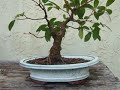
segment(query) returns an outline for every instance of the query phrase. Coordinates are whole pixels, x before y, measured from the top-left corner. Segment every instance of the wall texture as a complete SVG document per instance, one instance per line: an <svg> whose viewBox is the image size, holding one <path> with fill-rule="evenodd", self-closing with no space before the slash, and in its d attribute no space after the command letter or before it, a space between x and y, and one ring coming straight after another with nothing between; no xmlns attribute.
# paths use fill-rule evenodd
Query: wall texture
<svg viewBox="0 0 120 90"><path fill-rule="evenodd" d="M51 42L46 43L44 39L37 39L25 33L32 32L34 33L34 29L36 29L39 25L40 21L28 21L30 20L24 21L20 21L15 24L15 28L14 26L12 33L8 31L8 26L9 22L13 19L15 15L24 11L30 16L34 16L39 17L39 13L33 11L38 11L38 8L35 8L34 4L29 0L9 0L11 1L6 0L2 0L2 1L0 4L0 60L3 61L19 61L20 59L32 56L46 56L48 55L50 46L52 45ZM101 34L102 36L102 40L101 42L92 40L86 43L79 39L77 31L73 30L68 31L66 37L63 42L62 46L63 50L62 49L62 54L67 55L72 55L87 54L91 54L99 56L101 61L103 61L110 69L116 76L120 78L120 69L118 68L120 64L120 33L119 29L120 25L119 19L120 21L120 5L119 7L120 1L118 0L116 0L116 1L113 6L112 6L114 10L113 13L114 13L111 17L112 21L106 16L102 17L102 20L113 30L106 30L108 29L104 28ZM61 13L56 13L56 10L55 13L51 13L51 15L59 18ZM62 0L55 0L57 1L62 4Z"/></svg>

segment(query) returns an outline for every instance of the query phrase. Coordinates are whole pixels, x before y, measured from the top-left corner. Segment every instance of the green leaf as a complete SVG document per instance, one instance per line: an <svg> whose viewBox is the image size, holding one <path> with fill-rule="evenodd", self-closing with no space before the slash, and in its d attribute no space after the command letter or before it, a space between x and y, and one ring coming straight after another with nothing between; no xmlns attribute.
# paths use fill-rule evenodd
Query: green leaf
<svg viewBox="0 0 120 90"><path fill-rule="evenodd" d="M48 10L49 11L54 7L48 7L47 11Z"/></svg>
<svg viewBox="0 0 120 90"><path fill-rule="evenodd" d="M58 6L53 7L58 10L61 8Z"/></svg>
<svg viewBox="0 0 120 90"><path fill-rule="evenodd" d="M89 16L85 16L84 19L89 19L90 17Z"/></svg>
<svg viewBox="0 0 120 90"><path fill-rule="evenodd" d="M63 7L64 8L66 8L67 13L68 13L70 9L67 5L68 4L64 4ZM72 7L71 4L70 6Z"/></svg>
<svg viewBox="0 0 120 90"><path fill-rule="evenodd" d="M15 20L14 20L10 22L8 28L10 32L13 26L14 26Z"/></svg>
<svg viewBox="0 0 120 90"><path fill-rule="evenodd" d="M85 8L80 8L76 10L76 14L78 15L79 19L82 19L85 13Z"/></svg>
<svg viewBox="0 0 120 90"><path fill-rule="evenodd" d="M60 26L61 22L59 21L57 21L53 24L59 26Z"/></svg>
<svg viewBox="0 0 120 90"><path fill-rule="evenodd" d="M86 0L82 0L81 3L81 5L86 3L88 1Z"/></svg>
<svg viewBox="0 0 120 90"><path fill-rule="evenodd" d="M44 5L48 6L53 6L53 4L51 3L48 3Z"/></svg>
<svg viewBox="0 0 120 90"><path fill-rule="evenodd" d="M99 9L99 12L105 11L106 7L104 6L100 6L96 9Z"/></svg>
<svg viewBox="0 0 120 90"><path fill-rule="evenodd" d="M97 20L99 19L99 15L100 14L96 13L94 15Z"/></svg>
<svg viewBox="0 0 120 90"><path fill-rule="evenodd" d="M24 16L25 12L24 12L20 14L18 14L14 17L16 18L22 16Z"/></svg>
<svg viewBox="0 0 120 90"><path fill-rule="evenodd" d="M99 36L98 35L98 40L101 41L101 37Z"/></svg>
<svg viewBox="0 0 120 90"><path fill-rule="evenodd" d="M50 0L42 0L43 3L46 3Z"/></svg>
<svg viewBox="0 0 120 90"><path fill-rule="evenodd" d="M70 8L71 7L74 7L76 5L73 3L69 3Z"/></svg>
<svg viewBox="0 0 120 90"><path fill-rule="evenodd" d="M88 4L87 5L86 3L85 8L89 8L89 9L93 10L94 8L92 5Z"/></svg>
<svg viewBox="0 0 120 90"><path fill-rule="evenodd" d="M82 21L79 23L82 27L86 22L85 21Z"/></svg>
<svg viewBox="0 0 120 90"><path fill-rule="evenodd" d="M55 19L56 21L56 18L52 18L50 21L50 22L53 26Z"/></svg>
<svg viewBox="0 0 120 90"><path fill-rule="evenodd" d="M95 40L99 38L100 27L99 29L99 27L95 27L93 31L92 30L93 34L93 39Z"/></svg>
<svg viewBox="0 0 120 90"><path fill-rule="evenodd" d="M59 6L55 3L51 1L48 1L54 5L55 5L54 9L55 7L58 11L60 8L60 6Z"/></svg>
<svg viewBox="0 0 120 90"><path fill-rule="evenodd" d="M52 22L53 22L57 19L55 18L53 18L49 21Z"/></svg>
<svg viewBox="0 0 120 90"><path fill-rule="evenodd" d="M110 6L115 0L108 0L106 4L106 6Z"/></svg>
<svg viewBox="0 0 120 90"><path fill-rule="evenodd" d="M79 31L79 36L82 40L83 36L83 28L80 28Z"/></svg>
<svg viewBox="0 0 120 90"><path fill-rule="evenodd" d="M84 41L86 42L90 40L91 36L91 32L89 32L85 37Z"/></svg>
<svg viewBox="0 0 120 90"><path fill-rule="evenodd" d="M89 30L89 27L85 26L84 26L81 28L88 30Z"/></svg>
<svg viewBox="0 0 120 90"><path fill-rule="evenodd" d="M96 12L94 15L97 20L99 20L99 17L105 13L103 12Z"/></svg>
<svg viewBox="0 0 120 90"><path fill-rule="evenodd" d="M112 14L112 10L110 9L106 9L106 10L110 16Z"/></svg>
<svg viewBox="0 0 120 90"><path fill-rule="evenodd" d="M73 2L71 3L74 3L74 7L76 5L80 5L80 1L78 0L72 0Z"/></svg>
<svg viewBox="0 0 120 90"><path fill-rule="evenodd" d="M63 18L66 19L66 15L64 14L63 13Z"/></svg>
<svg viewBox="0 0 120 90"><path fill-rule="evenodd" d="M51 36L51 32L48 28L45 33L45 39L47 42L50 41L52 34Z"/></svg>
<svg viewBox="0 0 120 90"><path fill-rule="evenodd" d="M101 24L98 23L94 23L92 27L97 27Z"/></svg>
<svg viewBox="0 0 120 90"><path fill-rule="evenodd" d="M94 7L96 8L99 4L99 0L95 0L94 3Z"/></svg>
<svg viewBox="0 0 120 90"><path fill-rule="evenodd" d="M45 31L46 30L46 26L48 25L44 24L40 26L39 27L36 31L36 32Z"/></svg>
<svg viewBox="0 0 120 90"><path fill-rule="evenodd" d="M60 26L59 28L58 26L53 29L58 32L60 31Z"/></svg>

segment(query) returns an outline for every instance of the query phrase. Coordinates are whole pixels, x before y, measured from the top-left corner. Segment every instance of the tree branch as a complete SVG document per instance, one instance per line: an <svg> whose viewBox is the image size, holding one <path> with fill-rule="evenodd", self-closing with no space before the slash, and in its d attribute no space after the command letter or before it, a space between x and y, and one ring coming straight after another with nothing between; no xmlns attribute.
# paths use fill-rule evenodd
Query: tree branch
<svg viewBox="0 0 120 90"><path fill-rule="evenodd" d="M74 11L78 8L84 7L85 5L93 1L94 0L87 0L87 1L78 7L73 9L72 11Z"/></svg>
<svg viewBox="0 0 120 90"><path fill-rule="evenodd" d="M25 34L29 34L37 38L44 38L45 36L40 37L30 32L28 33L23 33Z"/></svg>
<svg viewBox="0 0 120 90"><path fill-rule="evenodd" d="M67 21L64 21L61 27L62 30L64 30L68 22L73 21L74 20L73 13L75 12L76 8L71 9L73 8L69 8L71 11L71 15L65 20ZM93 1L94 0L87 0L85 3L80 6L81 7L82 7L87 4ZM63 1L69 6L67 1L65 0Z"/></svg>
<svg viewBox="0 0 120 90"><path fill-rule="evenodd" d="M79 7L82 7L89 3L93 1L94 0L88 0Z"/></svg>
<svg viewBox="0 0 120 90"><path fill-rule="evenodd" d="M33 0L31 1L35 2L38 6L39 3L37 1ZM39 1L40 1L41 0L39 0Z"/></svg>
<svg viewBox="0 0 120 90"><path fill-rule="evenodd" d="M46 20L48 24L48 26L51 32L54 33L54 29L50 23L50 21L48 19L48 15L44 5L42 4L41 0L39 0L39 3L37 3L40 8L41 9L42 9L45 15L44 17ZM33 1L34 1L35 0L33 0Z"/></svg>
<svg viewBox="0 0 120 90"><path fill-rule="evenodd" d="M25 19L34 20L42 20L46 18L32 18L28 17L25 15L23 16L26 17L22 19L18 18L17 20L27 20Z"/></svg>
<svg viewBox="0 0 120 90"><path fill-rule="evenodd" d="M67 0L64 0L64 2L68 7L72 12L72 9L69 4Z"/></svg>
<svg viewBox="0 0 120 90"><path fill-rule="evenodd" d="M71 15L66 19L67 20L63 22L61 26L61 30L65 30L65 28L68 22L72 21L73 19L73 12L71 12Z"/></svg>
<svg viewBox="0 0 120 90"><path fill-rule="evenodd" d="M48 2L55 4L54 5L59 7L59 9L66 13L70 16L70 14L66 11L60 7L60 6L55 3L51 1Z"/></svg>

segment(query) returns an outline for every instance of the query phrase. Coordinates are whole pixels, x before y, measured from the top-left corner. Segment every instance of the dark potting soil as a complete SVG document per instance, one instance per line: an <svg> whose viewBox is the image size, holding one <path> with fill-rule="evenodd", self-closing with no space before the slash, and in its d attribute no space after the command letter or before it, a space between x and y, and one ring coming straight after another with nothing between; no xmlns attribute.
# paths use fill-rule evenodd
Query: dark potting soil
<svg viewBox="0 0 120 90"><path fill-rule="evenodd" d="M71 64L82 63L89 62L89 60L87 60L80 58L66 58L62 57L60 61L54 63L53 65L58 65ZM34 64L47 65L48 65L48 58L47 57L45 58L40 58L28 61L27 63Z"/></svg>

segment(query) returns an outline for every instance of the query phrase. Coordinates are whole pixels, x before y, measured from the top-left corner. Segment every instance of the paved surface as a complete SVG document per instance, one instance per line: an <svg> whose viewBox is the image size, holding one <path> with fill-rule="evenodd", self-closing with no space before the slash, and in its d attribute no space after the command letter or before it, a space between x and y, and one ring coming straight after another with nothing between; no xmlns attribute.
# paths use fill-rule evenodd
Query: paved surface
<svg viewBox="0 0 120 90"><path fill-rule="evenodd" d="M48 83L44 85L42 85L38 82L32 82L34 81L29 78L29 72L24 68L20 67L18 63L11 63L13 62L9 63L10 62L6 63L2 63L1 61L0 66L0 90L120 90L120 82L111 72L104 64L100 63L90 68L90 73L91 73L90 77L82 82L78 85L71 85L67 83Z"/></svg>

